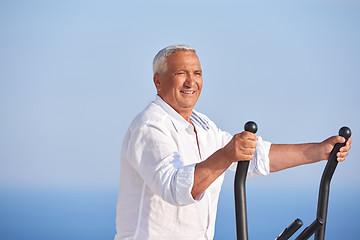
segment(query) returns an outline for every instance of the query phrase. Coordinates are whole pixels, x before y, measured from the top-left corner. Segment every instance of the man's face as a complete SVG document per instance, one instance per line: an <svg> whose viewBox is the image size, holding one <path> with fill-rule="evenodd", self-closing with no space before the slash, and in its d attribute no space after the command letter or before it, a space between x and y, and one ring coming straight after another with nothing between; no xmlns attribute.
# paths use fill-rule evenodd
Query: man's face
<svg viewBox="0 0 360 240"><path fill-rule="evenodd" d="M165 72L154 75L154 82L158 91L158 95L181 115L186 119L190 117L192 111L200 95L202 87L202 71L198 57L193 51L177 51L168 56L166 60L167 64Z"/></svg>

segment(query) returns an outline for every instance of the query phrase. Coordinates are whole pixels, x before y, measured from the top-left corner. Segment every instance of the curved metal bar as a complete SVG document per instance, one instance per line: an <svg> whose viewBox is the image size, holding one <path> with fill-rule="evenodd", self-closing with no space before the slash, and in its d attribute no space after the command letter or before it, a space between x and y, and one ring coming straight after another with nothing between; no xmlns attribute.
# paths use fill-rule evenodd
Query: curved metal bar
<svg viewBox="0 0 360 240"><path fill-rule="evenodd" d="M314 240L324 240L325 236L325 232L327 215L328 204L330 187L330 183L333 175L338 163L336 155L341 147L345 146L345 143L337 143L334 147L331 153L323 173L320 184L317 211L317 218L323 219L323 224L315 234ZM351 130L347 127L342 127L339 131L339 135L343 137L347 140L351 135Z"/></svg>
<svg viewBox="0 0 360 240"><path fill-rule="evenodd" d="M321 219L315 219L311 224L311 225L304 229L302 233L294 240L306 240L310 238L323 224L323 220Z"/></svg>
<svg viewBox="0 0 360 240"><path fill-rule="evenodd" d="M237 240L247 240L248 238L247 218L246 195L246 190L245 185L247 174L249 163L248 161L241 161L243 162L238 162L234 183L234 189L235 195L234 193L235 201L235 208L236 226L236 230Z"/></svg>
<svg viewBox="0 0 360 240"><path fill-rule="evenodd" d="M241 161L237 163L237 169L235 174L234 185L235 209L236 224L236 228L237 240L248 240L247 216L246 199L246 191L245 184L249 165L249 161ZM245 131L250 131L248 132L256 133L257 129L257 124L251 121L246 123L244 127Z"/></svg>
<svg viewBox="0 0 360 240"><path fill-rule="evenodd" d="M290 238L303 224L302 220L298 218L286 228L275 240L286 240Z"/></svg>

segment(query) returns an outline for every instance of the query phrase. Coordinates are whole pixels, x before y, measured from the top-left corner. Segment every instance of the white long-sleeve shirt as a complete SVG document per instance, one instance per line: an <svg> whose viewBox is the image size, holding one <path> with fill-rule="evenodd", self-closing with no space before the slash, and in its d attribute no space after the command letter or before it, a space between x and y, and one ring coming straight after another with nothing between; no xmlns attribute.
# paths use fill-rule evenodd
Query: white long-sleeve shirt
<svg viewBox="0 0 360 240"><path fill-rule="evenodd" d="M193 199L191 192L194 180L194 172L196 164L206 159L216 151L226 145L233 138L229 133L222 131L206 116L193 110L191 119L197 131L198 143L194 131L194 127L158 96L155 100L140 114L132 122L125 137L122 148L120 181L117 208L116 227L117 233L114 240L127 239L152 239L156 240L167 239L192 240L213 239L218 199L224 177L224 173L216 179L198 199ZM262 140L260 136L254 158L250 163L248 176L265 175L269 173L269 157L270 143ZM229 168L236 170L236 163Z"/></svg>

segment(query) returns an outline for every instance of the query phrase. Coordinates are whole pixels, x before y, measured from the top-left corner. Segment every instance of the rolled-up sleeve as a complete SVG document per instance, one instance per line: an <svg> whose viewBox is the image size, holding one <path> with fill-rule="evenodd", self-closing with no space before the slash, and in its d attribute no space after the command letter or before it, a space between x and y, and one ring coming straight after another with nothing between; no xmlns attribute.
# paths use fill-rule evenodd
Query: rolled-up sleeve
<svg viewBox="0 0 360 240"><path fill-rule="evenodd" d="M250 162L249 166L248 177L252 177L259 176L268 175L270 172L270 164L269 155L271 143L263 140L261 137L258 137L256 151L253 158Z"/></svg>
<svg viewBox="0 0 360 240"><path fill-rule="evenodd" d="M264 141L259 135L258 137L256 151L253 158L250 162L247 177L251 177L268 175L270 172L270 164L269 155L271 144L270 142L266 141ZM230 167L229 170L236 171L237 163L233 163Z"/></svg>
<svg viewBox="0 0 360 240"><path fill-rule="evenodd" d="M203 197L203 193L197 200L193 199L191 192L193 186L194 180L194 176L195 168L196 164L191 164L178 169L177 170L175 183L175 187L174 191L178 196L174 197L177 199L177 203L181 205L185 205L193 203L199 201Z"/></svg>
<svg viewBox="0 0 360 240"><path fill-rule="evenodd" d="M170 204L182 206L194 203L201 199L193 199L191 192L193 186L194 178L195 164L187 165L183 165L179 155L177 146L171 136L160 127L153 124L146 124L133 130L129 139L127 149L125 153L125 157L137 172L138 172L145 182L154 193L159 195L165 201L170 203Z"/></svg>

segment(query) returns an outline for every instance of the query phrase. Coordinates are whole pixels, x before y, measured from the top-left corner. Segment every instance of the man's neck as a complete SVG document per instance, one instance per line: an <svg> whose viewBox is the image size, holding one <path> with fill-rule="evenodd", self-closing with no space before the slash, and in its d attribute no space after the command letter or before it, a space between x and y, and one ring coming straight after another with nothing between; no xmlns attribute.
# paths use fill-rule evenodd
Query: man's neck
<svg viewBox="0 0 360 240"><path fill-rule="evenodd" d="M192 122L191 122L190 118L192 114L192 108L191 111L178 112L186 121L192 124Z"/></svg>

